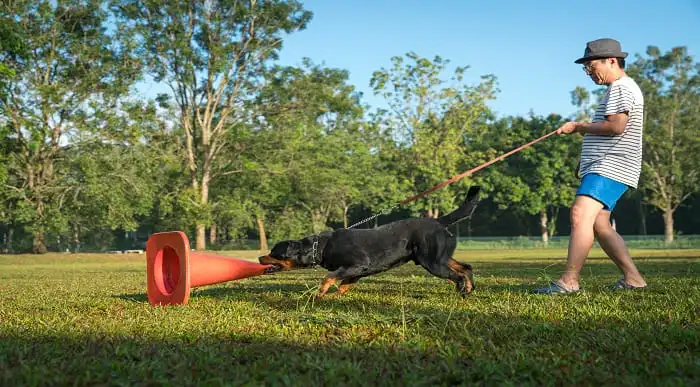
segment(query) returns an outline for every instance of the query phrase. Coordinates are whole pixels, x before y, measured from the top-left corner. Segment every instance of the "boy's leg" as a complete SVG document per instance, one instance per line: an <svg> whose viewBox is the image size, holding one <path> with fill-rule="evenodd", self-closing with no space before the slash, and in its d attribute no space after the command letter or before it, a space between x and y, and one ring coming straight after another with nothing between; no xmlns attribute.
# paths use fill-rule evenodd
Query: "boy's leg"
<svg viewBox="0 0 700 387"><path fill-rule="evenodd" d="M633 262L623 238L613 229L610 223L610 211L602 210L598 215L595 221L594 230L598 241L601 247L622 272L624 276L624 281L629 285L637 287L641 287L646 286L646 283Z"/></svg>
<svg viewBox="0 0 700 387"><path fill-rule="evenodd" d="M597 174L588 174L583 177L580 185L576 193L576 198L571 209L571 230L565 271L558 281L546 288L536 289L534 293L547 294L559 293L579 290L580 272L591 249L595 238L594 227L596 220L603 209L611 210L619 198L626 190L628 186Z"/></svg>
<svg viewBox="0 0 700 387"><path fill-rule="evenodd" d="M593 245L594 239L594 225L597 217L603 208L603 204L593 198L586 196L577 196L571 210L571 231L567 256L567 261L565 271L558 282L567 289L574 290L579 289L580 272Z"/></svg>
<svg viewBox="0 0 700 387"><path fill-rule="evenodd" d="M592 247L594 239L594 232L593 228L597 215L601 210L603 206L600 202L590 197L581 195L576 197L575 201L571 209L571 230L567 258L566 269L559 280L551 283L547 286L533 290L534 294L557 294L574 292L579 290L579 277L581 269L589 252Z"/></svg>

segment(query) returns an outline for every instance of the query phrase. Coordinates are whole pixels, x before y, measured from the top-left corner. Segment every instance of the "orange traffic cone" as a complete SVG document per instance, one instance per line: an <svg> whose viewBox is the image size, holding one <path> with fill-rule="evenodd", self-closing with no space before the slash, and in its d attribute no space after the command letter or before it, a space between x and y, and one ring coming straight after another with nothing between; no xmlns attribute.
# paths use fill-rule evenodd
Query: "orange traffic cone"
<svg viewBox="0 0 700 387"><path fill-rule="evenodd" d="M151 235L146 245L147 267L147 282L148 300L151 305L162 305L187 304L189 298L191 287L213 284L255 276L263 275L265 270L272 265L262 265L254 262L195 252L191 252L188 238L182 231L156 233Z"/></svg>

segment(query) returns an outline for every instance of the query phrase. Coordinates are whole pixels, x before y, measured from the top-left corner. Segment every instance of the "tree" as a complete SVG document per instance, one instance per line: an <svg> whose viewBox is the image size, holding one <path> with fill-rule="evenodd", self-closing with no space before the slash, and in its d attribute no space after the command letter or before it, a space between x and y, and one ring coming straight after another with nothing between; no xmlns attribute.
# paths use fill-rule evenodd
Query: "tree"
<svg viewBox="0 0 700 387"><path fill-rule="evenodd" d="M304 29L312 14L304 10L298 1L268 0L214 0L205 2L152 0L123 0L114 2L114 7L121 16L120 28L129 29L134 38L143 43L141 54L156 82L165 82L170 88L179 112L178 120L184 131L183 145L186 151L185 161L200 215L196 222L196 249L201 250L206 246L206 226L211 220L209 190L211 181L232 171L227 164L218 162L219 155L229 150L236 152L227 141L230 128L249 122L250 116L243 106L260 91L267 63L276 58L281 47L283 34Z"/></svg>
<svg viewBox="0 0 700 387"><path fill-rule="evenodd" d="M128 232L137 231L139 220L151 211L158 187L159 178L153 178L162 172L164 161L155 149L157 145L150 141L159 130L162 122L156 115L156 106L138 101L123 101L117 114L113 111L96 114L83 121L76 120L80 135L74 137L72 143L64 149L61 159L57 161L61 174L60 179L66 188L58 199L69 229L62 234L71 242L73 251L79 250L85 238L89 236L94 245L105 247L112 242L114 231L119 229Z"/></svg>
<svg viewBox="0 0 700 387"><path fill-rule="evenodd" d="M560 137L548 137L546 143L527 148L505 160L501 165L492 167L486 174L488 181L487 188L491 188L493 201L501 208L510 208L524 213L538 216L541 237L544 244L548 243L550 236L555 235L555 227L559 209L572 203L577 185L576 170L578 148L580 144L580 137ZM527 118L521 117L509 117L499 120L494 129L499 135L494 141L493 147L504 153L538 137L551 132L563 124L565 120L560 116L552 114L547 117L531 116Z"/></svg>
<svg viewBox="0 0 700 387"><path fill-rule="evenodd" d="M19 199L15 218L24 223L34 238L32 250L37 253L46 251L45 234L50 231L58 231L65 226L65 218L59 209L61 195L68 189L58 177L56 162L64 147L76 133L76 120L109 109L116 109L116 102L138 75L139 66L132 56L128 44L118 44L118 31L112 34L108 33L105 26L107 14L98 0L69 1L3 2L1 20L13 19L14 34L21 37L25 55L16 55L16 45L7 47L3 43L1 55L5 76L0 84L3 89L0 93L0 115L12 131L12 139L17 143L17 151L11 155L8 165L12 176L10 187ZM98 99L99 104L89 104Z"/></svg>
<svg viewBox="0 0 700 387"><path fill-rule="evenodd" d="M360 165L367 165L369 143L362 141L362 109L358 95L353 86L347 84L348 76L347 71L314 65L310 60L305 59L300 67L276 67L267 75L268 81L255 104L258 108L260 118L256 136L261 137L265 141L255 141L257 147L255 152L249 153L252 170L266 175L255 188L256 210L260 234L263 238L260 219L265 217L269 210L287 215L287 219L298 219L298 216L289 217L290 213L302 209L309 220L309 231L318 232L326 228L329 219L346 218L350 203L360 199L360 175L366 172ZM280 192L288 193L281 197Z"/></svg>
<svg viewBox="0 0 700 387"><path fill-rule="evenodd" d="M648 202L663 213L665 242L671 242L674 238L674 213L692 194L700 191L700 162L697 156L700 152L700 139L697 134L700 123L700 63L695 62L684 47L675 47L663 55L656 46L648 46L646 58L638 55L636 61L628 68L628 73L638 81L645 97L643 174L640 184Z"/></svg>
<svg viewBox="0 0 700 387"><path fill-rule="evenodd" d="M494 98L497 91L495 76L485 74L477 85L468 85L464 79L468 66L457 66L449 79L441 79L450 61L437 56L430 60L411 52L402 56L391 57L392 68L375 71L370 82L375 94L384 96L390 108L386 121L398 142L405 146L410 156L404 161L415 191L420 192L433 187L449 177L462 171L457 168L479 158L478 154L464 149L474 127L491 115L486 102ZM454 207L456 186L468 184L469 179L465 179L451 188L446 188L433 193L424 200L412 205L432 217L438 217L440 213Z"/></svg>
<svg viewBox="0 0 700 387"><path fill-rule="evenodd" d="M578 121L591 121L595 110L595 104L592 104L590 100L591 98L590 92L586 89L578 85L571 93L571 101L574 106L578 107L578 111L573 118L573 120Z"/></svg>

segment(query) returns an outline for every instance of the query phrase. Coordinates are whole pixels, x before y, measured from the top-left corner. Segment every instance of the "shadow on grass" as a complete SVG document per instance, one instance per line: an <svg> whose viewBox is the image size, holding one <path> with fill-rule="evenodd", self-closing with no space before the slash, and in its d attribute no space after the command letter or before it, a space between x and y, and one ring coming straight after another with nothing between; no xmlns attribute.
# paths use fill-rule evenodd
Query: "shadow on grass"
<svg viewBox="0 0 700 387"><path fill-rule="evenodd" d="M0 384L7 385L237 385L317 385L340 384L344 385L381 384L386 380L433 385L441 380L462 378L459 368L452 375L442 372L432 375L421 371L405 373L407 365L417 361L437 364L436 357L424 351L404 351L390 355L385 350L372 348L300 344L262 337L241 335L220 337L196 336L161 339L142 337L66 337L55 335L28 338L15 335L0 335Z"/></svg>
<svg viewBox="0 0 700 387"><path fill-rule="evenodd" d="M214 336L195 332L163 332L163 337L115 334L72 335L57 333L31 336L17 332L0 332L0 385L356 385L398 385L425 386L487 384L546 385L578 384L642 385L652 380L656 383L677 385L690 384L700 376L700 371L694 354L698 349L698 334L676 324L638 324L609 319L586 322L554 321L495 313L470 313L468 326L462 328L457 315L453 320L460 325L440 334L439 330L423 333L421 337L370 343L347 336L353 325L324 322L315 327L324 333L319 337L302 332L286 337L266 336L263 328L256 334L231 334ZM427 306L421 313L444 318L445 312Z"/></svg>
<svg viewBox="0 0 700 387"><path fill-rule="evenodd" d="M235 298L239 295L248 296L255 294L268 294L272 293L295 294L308 291L311 284L306 285L299 283L299 279L290 277L285 281L281 281L277 278L271 278L268 276L265 278L259 277L200 287L191 288L190 299L210 297L215 298ZM139 303L148 301L145 287L143 293L129 293L112 296L126 301Z"/></svg>

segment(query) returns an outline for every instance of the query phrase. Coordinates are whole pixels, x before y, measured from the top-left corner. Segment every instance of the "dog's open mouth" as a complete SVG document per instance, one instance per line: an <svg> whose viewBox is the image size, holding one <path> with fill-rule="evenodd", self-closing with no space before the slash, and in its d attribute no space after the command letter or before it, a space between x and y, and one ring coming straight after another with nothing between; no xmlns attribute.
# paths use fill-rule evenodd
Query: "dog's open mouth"
<svg viewBox="0 0 700 387"><path fill-rule="evenodd" d="M293 267L291 261L286 260L282 260L274 258L268 255L259 257L259 263L265 265L273 265L265 270L265 273L268 274L274 273L285 270L291 270Z"/></svg>
<svg viewBox="0 0 700 387"><path fill-rule="evenodd" d="M266 274L271 274L284 270L284 267L281 265L274 265L265 269L264 272Z"/></svg>

